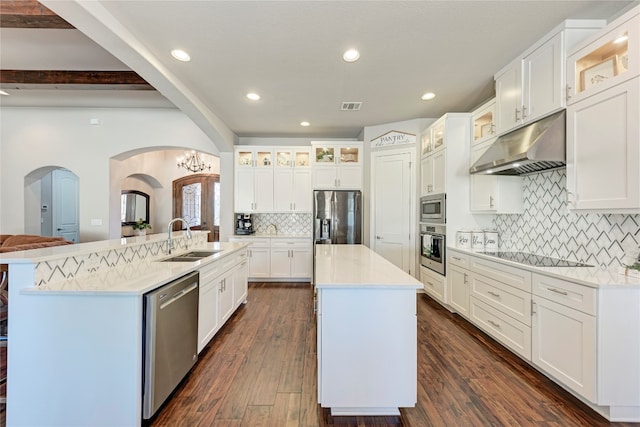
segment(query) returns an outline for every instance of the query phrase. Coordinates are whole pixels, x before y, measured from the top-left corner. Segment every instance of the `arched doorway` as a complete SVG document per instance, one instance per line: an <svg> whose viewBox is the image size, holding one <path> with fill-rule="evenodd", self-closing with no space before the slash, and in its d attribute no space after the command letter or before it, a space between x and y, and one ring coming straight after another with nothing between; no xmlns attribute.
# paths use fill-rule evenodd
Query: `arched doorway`
<svg viewBox="0 0 640 427"><path fill-rule="evenodd" d="M25 177L25 233L56 237L63 237L67 240L77 243L80 241L79 230L79 180L77 175L67 169L55 166L48 166L34 171Z"/></svg>
<svg viewBox="0 0 640 427"><path fill-rule="evenodd" d="M215 174L195 174L177 179L173 181L173 209L174 217L182 217L187 221L192 230L210 230L208 241L219 241L220 209L220 190L219 175ZM183 223L179 221L173 224L174 230L186 229Z"/></svg>

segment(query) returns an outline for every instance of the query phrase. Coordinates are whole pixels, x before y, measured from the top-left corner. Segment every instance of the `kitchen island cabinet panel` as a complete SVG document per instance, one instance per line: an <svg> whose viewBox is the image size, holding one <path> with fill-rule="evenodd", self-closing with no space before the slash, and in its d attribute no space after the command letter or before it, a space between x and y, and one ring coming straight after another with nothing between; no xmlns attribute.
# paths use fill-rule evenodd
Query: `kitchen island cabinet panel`
<svg viewBox="0 0 640 427"><path fill-rule="evenodd" d="M337 416L341 408L386 408L391 406L390 401L396 407L414 406L416 402L416 384L415 369L417 365L416 322L416 292L381 290L356 290L352 289L338 290L319 290L322 308L322 335L327 338L322 341L321 375L319 387L321 391L320 401L324 407L332 407L332 414ZM383 352L382 347L393 350Z"/></svg>
<svg viewBox="0 0 640 427"><path fill-rule="evenodd" d="M316 249L315 282L317 293L317 308L318 400L322 407L330 407L332 415L399 415L399 407L415 407L417 396L417 339L416 290L422 287L419 282L379 255L362 245L318 245Z"/></svg>

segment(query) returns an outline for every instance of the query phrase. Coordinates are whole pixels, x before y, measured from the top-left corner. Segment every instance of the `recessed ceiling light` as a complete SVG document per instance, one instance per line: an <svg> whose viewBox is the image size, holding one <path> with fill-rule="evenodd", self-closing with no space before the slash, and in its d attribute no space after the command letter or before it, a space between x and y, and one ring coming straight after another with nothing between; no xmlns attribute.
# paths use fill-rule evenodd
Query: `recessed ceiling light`
<svg viewBox="0 0 640 427"><path fill-rule="evenodd" d="M614 42L616 44L622 43L628 40L628 35L626 34L623 35L615 39Z"/></svg>
<svg viewBox="0 0 640 427"><path fill-rule="evenodd" d="M421 97L422 100L430 100L434 99L436 95L435 94L431 92L424 93Z"/></svg>
<svg viewBox="0 0 640 427"><path fill-rule="evenodd" d="M310 122L306 121L302 121L301 123L300 121L300 126L306 127L310 126Z"/></svg>
<svg viewBox="0 0 640 427"><path fill-rule="evenodd" d="M488 174L492 174L493 172L493 170L487 170L486 173Z"/></svg>
<svg viewBox="0 0 640 427"><path fill-rule="evenodd" d="M343 59L347 62L354 62L358 60L360 56L359 52L355 49L348 49L343 55Z"/></svg>
<svg viewBox="0 0 640 427"><path fill-rule="evenodd" d="M0 95L7 96L9 96L9 93L5 92L7 91L1 90L0 91Z"/></svg>
<svg viewBox="0 0 640 427"><path fill-rule="evenodd" d="M251 100L255 101L260 100L261 96L256 93L247 93L246 97Z"/></svg>
<svg viewBox="0 0 640 427"><path fill-rule="evenodd" d="M178 49L175 49L171 51L171 55L177 60L185 62L190 61L190 57L188 53L182 50Z"/></svg>

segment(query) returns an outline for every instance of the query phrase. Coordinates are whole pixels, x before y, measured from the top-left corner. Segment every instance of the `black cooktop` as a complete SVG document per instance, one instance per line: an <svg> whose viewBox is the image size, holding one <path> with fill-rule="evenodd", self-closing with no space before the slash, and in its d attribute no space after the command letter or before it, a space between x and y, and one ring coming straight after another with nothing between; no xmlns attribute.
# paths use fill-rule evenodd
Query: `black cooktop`
<svg viewBox="0 0 640 427"><path fill-rule="evenodd" d="M483 254L511 261L523 264L540 267L591 267L591 265L585 264L580 262L564 260L550 257L521 252L482 252Z"/></svg>

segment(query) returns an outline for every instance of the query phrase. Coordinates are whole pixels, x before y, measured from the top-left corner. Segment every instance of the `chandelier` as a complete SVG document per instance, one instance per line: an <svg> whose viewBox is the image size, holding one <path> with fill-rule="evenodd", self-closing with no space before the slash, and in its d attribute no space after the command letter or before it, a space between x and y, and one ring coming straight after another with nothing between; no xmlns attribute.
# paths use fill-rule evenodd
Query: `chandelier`
<svg viewBox="0 0 640 427"><path fill-rule="evenodd" d="M204 160L202 154L192 150L191 152L187 152L184 156L176 158L178 168L182 167L190 171L195 173L204 171L206 169L211 170L211 163L207 164Z"/></svg>

